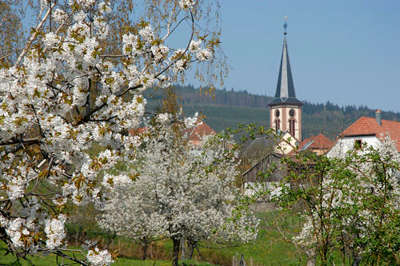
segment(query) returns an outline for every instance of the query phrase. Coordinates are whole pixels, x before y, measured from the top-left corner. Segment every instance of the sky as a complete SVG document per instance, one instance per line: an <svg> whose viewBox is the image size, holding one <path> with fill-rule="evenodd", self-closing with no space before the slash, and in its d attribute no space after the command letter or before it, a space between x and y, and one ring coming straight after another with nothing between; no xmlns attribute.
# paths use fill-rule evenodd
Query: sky
<svg viewBox="0 0 400 266"><path fill-rule="evenodd" d="M284 17L288 15L288 47L297 98L314 103L324 103L328 101L341 105L365 105L371 108L400 112L400 0L395 0L286 0L222 0L222 45L231 67L230 73L225 82L225 89L246 90L251 93L272 96L275 92L282 47Z"/></svg>

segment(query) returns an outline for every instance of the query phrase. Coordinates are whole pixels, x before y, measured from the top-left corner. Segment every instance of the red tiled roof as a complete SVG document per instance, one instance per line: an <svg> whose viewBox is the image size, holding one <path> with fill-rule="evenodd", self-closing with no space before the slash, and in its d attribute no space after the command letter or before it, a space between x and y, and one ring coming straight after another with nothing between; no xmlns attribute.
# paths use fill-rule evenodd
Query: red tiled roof
<svg viewBox="0 0 400 266"><path fill-rule="evenodd" d="M189 130L189 141L201 141L201 139L205 136L211 135L215 135L217 133L203 121L202 121L195 127Z"/></svg>
<svg viewBox="0 0 400 266"><path fill-rule="evenodd" d="M382 140L387 136L389 136L391 140L395 142L398 151L400 151L400 122L388 120L381 120L381 125L378 124L375 118L369 117L361 117L355 122L346 129L340 134L341 137L352 136L363 136L372 135Z"/></svg>
<svg viewBox="0 0 400 266"><path fill-rule="evenodd" d="M187 130L189 138L189 141L194 142L200 142L204 136L215 135L216 133L214 130L203 121L198 123L198 125L192 128ZM140 128L130 129L128 130L130 135L132 136L139 135L146 132L149 129L146 127L142 127Z"/></svg>
<svg viewBox="0 0 400 266"><path fill-rule="evenodd" d="M140 127L142 128L137 128L133 129L133 128L128 130L129 134L132 136L140 135L140 134L144 133L149 129L146 127Z"/></svg>
<svg viewBox="0 0 400 266"><path fill-rule="evenodd" d="M302 149L304 146L312 141L312 144L306 149L330 149L333 145L334 143L328 138L324 135L322 134L318 134L320 135L310 137L303 140L300 144L299 149Z"/></svg>

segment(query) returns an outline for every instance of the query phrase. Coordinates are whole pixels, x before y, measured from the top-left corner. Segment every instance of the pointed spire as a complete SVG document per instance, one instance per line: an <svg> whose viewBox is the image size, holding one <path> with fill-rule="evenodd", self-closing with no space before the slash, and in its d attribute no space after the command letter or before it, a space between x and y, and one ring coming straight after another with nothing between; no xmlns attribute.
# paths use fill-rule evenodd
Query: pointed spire
<svg viewBox="0 0 400 266"><path fill-rule="evenodd" d="M283 46L280 66L277 86L275 98L269 105L288 104L302 105L302 103L296 98L294 84L290 64L287 45L287 37L286 39L287 33L287 17L285 17L284 30Z"/></svg>

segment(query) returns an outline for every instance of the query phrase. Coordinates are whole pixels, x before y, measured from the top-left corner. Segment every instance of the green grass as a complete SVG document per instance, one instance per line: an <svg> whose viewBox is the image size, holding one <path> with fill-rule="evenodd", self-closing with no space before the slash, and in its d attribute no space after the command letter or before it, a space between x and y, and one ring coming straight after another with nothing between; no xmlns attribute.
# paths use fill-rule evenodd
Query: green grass
<svg viewBox="0 0 400 266"><path fill-rule="evenodd" d="M57 260L56 255L46 255L28 256L28 260L20 259L20 263L19 265L14 255L4 255L4 251L0 251L0 265L16 265L29 266L33 265L42 266L52 266L57 265ZM145 261L125 258L119 258L111 265L116 266L171 266L171 261L149 260ZM185 261L186 265L207 266L212 264L206 263L201 263L194 261ZM59 256L58 261L62 266L64 262L67 265L79 265L73 263L69 260L60 258ZM78 254L77 257L82 258L83 256ZM71 255L71 252L67 252L67 254Z"/></svg>
<svg viewBox="0 0 400 266"><path fill-rule="evenodd" d="M218 265L232 265L232 257L239 258L243 254L248 266L252 262L254 266L263 265L305 265L305 258L301 251L296 249L295 246L285 239L281 232L285 232L285 236L289 237L297 234L302 226L302 221L297 215L289 214L285 214L280 211L270 211L257 214L261 220L259 234L257 240L251 243L242 245L222 246L210 243L200 243L200 254L195 250L194 261L185 263L188 265L211 265L206 263L200 263L196 261L204 261ZM158 242L159 249L164 250L160 255L165 254L154 261L150 260L144 261L138 260L140 254L136 249L139 247L131 241L125 238L116 238L122 247L120 254L133 254L131 255L124 255L125 257L117 259L114 265L161 265L171 265L169 259L172 249L172 242L167 240ZM47 256L37 256L31 258L34 265L56 265L56 255L49 255ZM12 255L4 256L4 251L0 251L0 265L9 264L16 260ZM89 232L88 237L102 238L106 239L104 233L98 233L94 235ZM22 265L31 265L23 261ZM276 230L278 225L281 230Z"/></svg>
<svg viewBox="0 0 400 266"><path fill-rule="evenodd" d="M261 220L259 234L256 241L242 245L227 247L220 247L210 244L208 248L204 247L200 249L200 252L216 252L215 256L224 257L231 260L234 255L238 258L243 255L248 265L253 261L253 265L298 265L304 263L304 256L296 249L294 245L285 240L285 238L276 228L275 222L279 223L280 229L289 236L297 233L301 227L301 221L297 216L291 215L284 215L278 211L272 211L270 212L261 213L258 215Z"/></svg>
<svg viewBox="0 0 400 266"><path fill-rule="evenodd" d="M53 254L43 255L27 256L27 259L19 259L19 262L14 255L10 254L6 255L5 244L2 242L0 242L0 265L9 265L15 266L19 265L24 266L30 266L34 265L39 266L52 266L60 264L63 265L80 265L70 260L59 257ZM115 266L170 266L172 261L166 260L144 260L129 258L124 258L118 257L112 265ZM69 251L64 252L69 256L79 259L85 259L87 252L82 252L77 248L75 252ZM185 265L202 266L211 266L213 265L206 262L200 262L192 260L184 260Z"/></svg>

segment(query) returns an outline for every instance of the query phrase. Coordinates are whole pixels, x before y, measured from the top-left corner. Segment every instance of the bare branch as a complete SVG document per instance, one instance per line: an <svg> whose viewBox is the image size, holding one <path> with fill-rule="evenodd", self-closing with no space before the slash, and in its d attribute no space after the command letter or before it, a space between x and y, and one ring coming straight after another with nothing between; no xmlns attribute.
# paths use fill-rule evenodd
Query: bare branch
<svg viewBox="0 0 400 266"><path fill-rule="evenodd" d="M25 144L29 145L36 144L40 144L40 139L38 138L18 139L20 138L15 137L10 140L4 142L0 142L0 146L14 145L17 144Z"/></svg>
<svg viewBox="0 0 400 266"><path fill-rule="evenodd" d="M45 15L41 21L37 26L33 34L27 43L21 54L19 56L15 65L17 66L20 62L30 47L32 43L36 38L38 34L39 31L51 13L52 9L53 8L55 4L53 4L48 10Z"/></svg>
<svg viewBox="0 0 400 266"><path fill-rule="evenodd" d="M2 56L1 55L0 60L1 60L6 58L12 54L7 54Z"/></svg>
<svg viewBox="0 0 400 266"><path fill-rule="evenodd" d="M182 54L176 59L172 62L165 68L157 74L156 73L155 78L157 78L165 72L173 65L183 57L189 49L190 47L191 41L193 40L195 29L195 23L193 13L190 11L192 27L192 30L191 35L186 48Z"/></svg>
<svg viewBox="0 0 400 266"><path fill-rule="evenodd" d="M188 16L186 16L182 18L175 26L171 31L169 28L170 24L168 24L168 29L167 34L161 39L164 41L177 29L182 22L188 18L190 17Z"/></svg>

